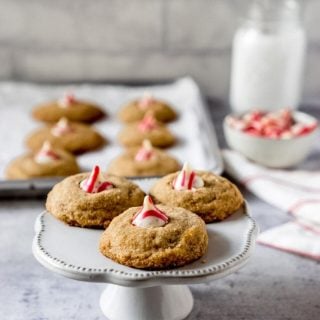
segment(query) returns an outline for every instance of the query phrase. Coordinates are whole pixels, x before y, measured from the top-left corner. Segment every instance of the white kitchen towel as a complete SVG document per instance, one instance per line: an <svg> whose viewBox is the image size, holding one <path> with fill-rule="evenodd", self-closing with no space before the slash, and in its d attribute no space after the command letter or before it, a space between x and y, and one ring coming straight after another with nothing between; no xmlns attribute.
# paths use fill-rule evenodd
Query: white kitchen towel
<svg viewBox="0 0 320 320"><path fill-rule="evenodd" d="M257 241L263 244L283 250L320 260L320 172L304 171L293 171L272 169L263 167L248 160L237 152L229 150L224 150L223 154L225 165L225 170L237 181L242 184L250 191L263 200L293 215L294 221L269 230L260 234Z"/></svg>

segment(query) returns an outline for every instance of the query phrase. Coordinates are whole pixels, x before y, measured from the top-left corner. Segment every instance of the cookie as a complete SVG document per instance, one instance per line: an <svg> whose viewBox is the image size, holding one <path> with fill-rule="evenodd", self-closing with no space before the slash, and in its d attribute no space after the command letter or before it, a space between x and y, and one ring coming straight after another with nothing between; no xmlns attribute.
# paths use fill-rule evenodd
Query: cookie
<svg viewBox="0 0 320 320"><path fill-rule="evenodd" d="M176 159L165 152L159 149L153 148L149 140L145 140L140 148L132 148L124 152L123 154L111 161L107 171L108 173L120 176L132 177L155 176L162 176L169 173L175 172L182 167Z"/></svg>
<svg viewBox="0 0 320 320"><path fill-rule="evenodd" d="M32 114L35 119L46 122L56 122L63 117L64 117L72 121L79 122L91 123L105 116L105 112L98 106L92 103L76 99L73 94L66 94L64 97L58 100L45 103L37 106L33 109Z"/></svg>
<svg viewBox="0 0 320 320"><path fill-rule="evenodd" d="M153 146L161 148L172 146L176 142L175 138L168 128L163 124L157 121L152 114L148 113L140 122L129 124L125 126L119 134L118 137L119 142L126 147L136 147L141 145L144 140L149 140Z"/></svg>
<svg viewBox="0 0 320 320"><path fill-rule="evenodd" d="M151 189L150 193L156 202L158 202L173 206L181 207L191 211L197 214L207 223L215 221L220 221L228 217L242 206L244 200L240 192L236 186L226 179L210 172L198 171L193 171L185 164L182 171L167 175L156 182Z"/></svg>
<svg viewBox="0 0 320 320"><path fill-rule="evenodd" d="M146 112L151 111L153 112L155 119L161 122L168 122L172 121L176 119L177 115L171 106L164 102L154 98L151 94L145 94L139 99L130 102L121 109L118 115L120 120L123 122L128 123L140 121L145 116Z"/></svg>
<svg viewBox="0 0 320 320"><path fill-rule="evenodd" d="M61 148L71 152L75 154L79 154L88 151L94 150L99 148L103 146L106 142L104 138L90 126L81 123L69 122L67 119L63 118L55 125L48 125L39 129L35 131L27 137L26 141L26 145L32 150L37 150L42 145L44 141L49 141L53 147Z"/></svg>
<svg viewBox="0 0 320 320"><path fill-rule="evenodd" d="M40 150L36 153L30 153L21 156L13 160L6 169L5 176L9 179L24 179L48 177L73 175L79 172L79 168L76 160L74 156L68 152L60 149L53 149L49 142L45 142Z"/></svg>
<svg viewBox="0 0 320 320"><path fill-rule="evenodd" d="M105 256L121 264L131 267L145 269L167 269L182 266L192 262L204 255L207 250L208 244L208 237L205 225L201 218L187 210L182 208L178 208L162 205L155 207L149 196L146 196L143 207L137 207L129 209L114 219L103 233L100 240L100 252Z"/></svg>
<svg viewBox="0 0 320 320"><path fill-rule="evenodd" d="M55 185L48 195L46 203L46 207L48 211L57 218L72 226L99 228L106 228L112 219L130 207L141 205L143 201L144 193L137 185L124 178L113 176L106 176L100 173L99 167L95 166L91 173L83 173L71 176L67 178Z"/></svg>

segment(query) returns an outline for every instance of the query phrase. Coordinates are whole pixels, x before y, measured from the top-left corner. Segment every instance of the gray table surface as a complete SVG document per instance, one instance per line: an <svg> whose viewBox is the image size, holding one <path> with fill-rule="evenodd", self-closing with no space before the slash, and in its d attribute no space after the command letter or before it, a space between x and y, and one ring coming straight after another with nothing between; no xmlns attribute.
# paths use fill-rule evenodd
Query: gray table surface
<svg viewBox="0 0 320 320"><path fill-rule="evenodd" d="M34 258L31 251L31 244L34 234L33 229L35 218L44 208L44 202L40 200L0 201L0 319L9 320L71 319L82 320L105 319L99 307L99 297L105 285L81 282L62 277L49 271L40 265ZM319 263L294 255L257 245L256 249L249 262L243 269L225 278L209 283L191 286L195 301L194 309L187 320L196 319L202 320L209 319L268 319L273 320L282 319L319 319L320 309L320 272ZM250 205L253 216L258 223L262 231L289 220L287 214L263 202L245 190L242 190ZM210 108L211 114L217 130L220 146L225 146L221 123L224 116L228 112L228 108L218 101L210 101ZM313 167L318 163L319 154L313 154L303 165ZM306 108L311 113L320 117L320 106Z"/></svg>

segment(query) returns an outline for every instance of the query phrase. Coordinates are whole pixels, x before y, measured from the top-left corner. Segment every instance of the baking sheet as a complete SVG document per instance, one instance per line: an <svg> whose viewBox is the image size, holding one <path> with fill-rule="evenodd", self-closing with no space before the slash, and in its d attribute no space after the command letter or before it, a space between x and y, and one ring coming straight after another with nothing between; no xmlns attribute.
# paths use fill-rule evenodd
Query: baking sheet
<svg viewBox="0 0 320 320"><path fill-rule="evenodd" d="M17 182L4 182L4 171L7 164L14 158L27 151L24 145L24 139L28 133L42 125L31 118L31 110L36 104L61 97L66 91L73 92L77 98L95 102L103 107L108 114L107 118L96 123L94 127L108 139L109 143L106 147L97 151L87 153L77 157L82 170L87 172L95 164L100 165L102 169L106 169L110 160L122 153L123 149L116 138L123 125L117 120L117 113L123 104L142 95L146 90L157 98L165 100L173 106L179 115L178 120L169 124L170 129L178 139L178 144L166 150L181 162L188 161L193 168L213 171L218 174L222 172L222 162L217 143L215 132L199 89L193 79L186 77L169 84L133 87L127 86L98 84L64 85L45 85L22 83L6 82L0 83L0 138L1 143L0 164L0 184L1 182L0 193L13 187L18 188ZM38 189L37 184L33 184L33 189ZM24 181L23 190L28 184Z"/></svg>

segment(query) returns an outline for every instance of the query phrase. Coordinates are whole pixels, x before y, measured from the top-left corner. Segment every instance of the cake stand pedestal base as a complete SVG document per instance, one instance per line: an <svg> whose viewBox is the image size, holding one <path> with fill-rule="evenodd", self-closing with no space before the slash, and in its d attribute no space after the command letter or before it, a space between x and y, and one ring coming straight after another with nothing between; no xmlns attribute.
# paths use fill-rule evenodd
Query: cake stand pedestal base
<svg viewBox="0 0 320 320"><path fill-rule="evenodd" d="M100 306L105 316L110 320L178 320L185 319L189 314L193 307L193 298L190 289L184 285L168 285L143 288L136 288L119 286L109 284L103 292L100 299Z"/></svg>
<svg viewBox="0 0 320 320"><path fill-rule="evenodd" d="M207 283L226 276L241 268L247 261L254 247L258 229L256 224L247 212L247 206L245 205L230 217L220 223L206 224L209 238L208 250L202 258L185 267L168 270L157 270L153 271L136 269L121 265L103 256L97 248L103 230L70 227L46 212L39 215L35 225L36 234L33 243L33 254L42 265L52 271L72 279L91 282L100 282L109 284L101 295L100 304L103 314L110 320L181 320L187 317L193 308L193 297L187 285L201 283Z"/></svg>

